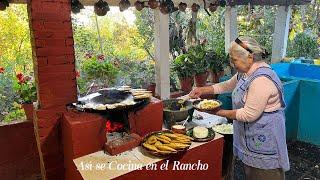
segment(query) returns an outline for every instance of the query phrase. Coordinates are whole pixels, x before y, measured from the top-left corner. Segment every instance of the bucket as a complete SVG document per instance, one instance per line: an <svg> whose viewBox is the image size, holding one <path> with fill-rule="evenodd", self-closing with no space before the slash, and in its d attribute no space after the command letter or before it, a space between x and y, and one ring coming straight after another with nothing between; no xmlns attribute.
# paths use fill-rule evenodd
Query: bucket
<svg viewBox="0 0 320 180"><path fill-rule="evenodd" d="M319 66L320 64L320 59L315 59L314 62L314 64Z"/></svg>

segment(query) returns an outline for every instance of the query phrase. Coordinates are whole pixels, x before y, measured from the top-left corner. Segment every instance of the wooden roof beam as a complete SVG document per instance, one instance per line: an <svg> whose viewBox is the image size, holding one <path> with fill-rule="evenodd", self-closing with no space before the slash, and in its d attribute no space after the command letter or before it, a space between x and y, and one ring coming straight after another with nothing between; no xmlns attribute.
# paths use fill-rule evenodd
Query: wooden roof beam
<svg viewBox="0 0 320 180"><path fill-rule="evenodd" d="M296 5L304 5L312 2L310 1L312 0L227 0L228 4L228 5L232 6L239 5L248 5L250 3L252 5L273 6L277 5L281 6Z"/></svg>

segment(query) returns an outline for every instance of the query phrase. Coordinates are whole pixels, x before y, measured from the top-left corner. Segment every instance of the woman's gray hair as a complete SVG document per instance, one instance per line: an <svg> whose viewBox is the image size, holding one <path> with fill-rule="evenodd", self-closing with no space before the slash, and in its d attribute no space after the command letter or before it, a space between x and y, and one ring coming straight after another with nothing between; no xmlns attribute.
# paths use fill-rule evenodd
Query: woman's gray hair
<svg viewBox="0 0 320 180"><path fill-rule="evenodd" d="M254 62L259 61L263 61L265 60L265 56L264 58L266 52L265 48L264 48L254 39L250 37L245 37L238 37L238 39L242 41L244 45L246 45L248 49L249 49L252 51L253 59ZM249 51L244 48L234 41L233 41L229 49L229 53L232 54L243 57L242 59L246 59L250 53L249 52Z"/></svg>

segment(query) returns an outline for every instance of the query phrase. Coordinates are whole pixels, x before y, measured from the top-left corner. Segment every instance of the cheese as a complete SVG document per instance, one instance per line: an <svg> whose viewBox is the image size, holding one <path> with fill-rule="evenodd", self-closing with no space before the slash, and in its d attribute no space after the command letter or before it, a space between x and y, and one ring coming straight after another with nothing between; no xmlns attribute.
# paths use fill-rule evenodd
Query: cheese
<svg viewBox="0 0 320 180"><path fill-rule="evenodd" d="M173 125L172 128L177 129L185 129L185 126L181 125Z"/></svg>
<svg viewBox="0 0 320 180"><path fill-rule="evenodd" d="M207 128L198 126L196 127L194 127L193 130L193 136L196 138L205 138L207 137L209 133Z"/></svg>

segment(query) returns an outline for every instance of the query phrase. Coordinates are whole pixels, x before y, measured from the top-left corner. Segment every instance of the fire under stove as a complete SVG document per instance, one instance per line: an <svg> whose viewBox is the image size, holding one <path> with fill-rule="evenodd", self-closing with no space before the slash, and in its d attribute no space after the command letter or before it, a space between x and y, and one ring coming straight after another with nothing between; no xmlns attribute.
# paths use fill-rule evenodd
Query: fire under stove
<svg viewBox="0 0 320 180"><path fill-rule="evenodd" d="M104 91L103 97L98 97L91 95L93 94L87 95L92 98L87 98L86 101L79 102L68 106L68 111L75 111L85 113L95 114L103 118L105 127L104 128L107 141L101 146L106 154L115 155L130 150L135 147L139 146L143 137L147 134L154 131L158 131L162 129L163 118L162 115L162 110L163 106L160 100L153 98L141 99L135 102L137 103L126 106L121 106L117 108L107 109L107 108L102 110L100 109L88 108L87 104L91 104L91 106L97 104L103 104L99 102L95 100L108 99L109 105L113 102L109 100L113 98L108 96L108 92ZM120 95L116 94L116 100L112 103L120 103L123 101L127 101L129 96L131 99L130 93L123 93L123 91L120 91ZM112 96L115 94L115 90L112 90Z"/></svg>

